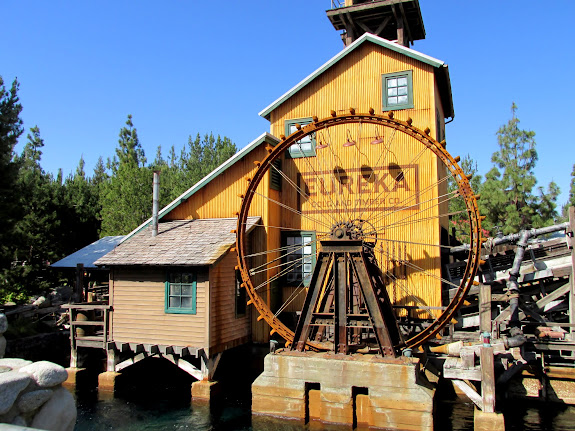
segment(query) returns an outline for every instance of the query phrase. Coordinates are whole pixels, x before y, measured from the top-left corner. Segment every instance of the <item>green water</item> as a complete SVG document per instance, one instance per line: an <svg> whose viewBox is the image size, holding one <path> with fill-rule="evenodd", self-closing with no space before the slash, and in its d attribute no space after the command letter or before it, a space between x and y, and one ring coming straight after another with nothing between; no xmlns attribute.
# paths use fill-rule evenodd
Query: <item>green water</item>
<svg viewBox="0 0 575 431"><path fill-rule="evenodd" d="M233 431L270 431L274 430L297 431L327 429L327 427L309 427L293 421L284 421L271 418L256 418L253 422L248 402L237 400L225 400L220 407L211 408L201 405L191 405L189 397L155 397L150 394L143 396L126 396L109 399L98 399L96 393L78 397L78 419L75 431L89 431L112 430L125 431L164 430ZM552 404L532 404L516 401L505 406L506 430L575 431L575 407ZM465 431L473 429L473 405L455 400L444 400L438 403L435 418L435 431ZM341 427L331 427L339 430Z"/></svg>

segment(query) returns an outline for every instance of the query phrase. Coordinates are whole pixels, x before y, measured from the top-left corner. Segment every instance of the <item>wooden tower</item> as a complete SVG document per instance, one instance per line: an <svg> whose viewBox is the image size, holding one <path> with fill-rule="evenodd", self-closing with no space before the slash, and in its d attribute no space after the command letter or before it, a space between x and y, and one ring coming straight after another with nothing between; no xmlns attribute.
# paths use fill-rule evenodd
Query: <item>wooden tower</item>
<svg viewBox="0 0 575 431"><path fill-rule="evenodd" d="M343 30L341 37L346 47L365 33L370 33L388 40L396 40L400 44L409 48L415 40L425 39L425 30L418 0L345 0L344 5L339 6L340 2L333 0L332 4L337 7L327 11L327 15L336 30Z"/></svg>

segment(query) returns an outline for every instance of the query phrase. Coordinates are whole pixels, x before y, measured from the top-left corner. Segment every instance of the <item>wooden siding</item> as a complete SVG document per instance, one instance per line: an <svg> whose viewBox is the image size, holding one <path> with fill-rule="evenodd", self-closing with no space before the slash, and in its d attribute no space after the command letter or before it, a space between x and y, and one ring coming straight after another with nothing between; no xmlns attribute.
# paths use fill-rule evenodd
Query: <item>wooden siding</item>
<svg viewBox="0 0 575 431"><path fill-rule="evenodd" d="M242 199L238 196L244 194L248 184L245 177L252 177L257 168L254 161L263 159L267 154L265 143L255 149L247 156L237 162L216 178L211 181L189 198L163 217L164 220L190 219L219 218L233 217L240 208ZM267 214L267 201L260 197L255 196L252 202L249 216L260 216L265 218ZM269 181L267 177L258 188L258 192L266 195L269 188Z"/></svg>
<svg viewBox="0 0 575 431"><path fill-rule="evenodd" d="M166 270L151 268L115 268L112 273L113 281L112 297L111 302L113 309L112 340L122 342L201 347L207 347L206 328L206 295L209 285L207 268L199 268L197 275L196 296L196 314L171 314L165 313L165 290Z"/></svg>
<svg viewBox="0 0 575 431"><path fill-rule="evenodd" d="M210 284L210 325L209 329L210 343L210 354L214 354L235 346L246 341L250 334L250 322L249 311L242 317L236 317L236 297L235 293L236 285L235 266L237 265L237 261L235 253L227 253L226 256L215 265L211 267L209 272Z"/></svg>
<svg viewBox="0 0 575 431"><path fill-rule="evenodd" d="M381 157L381 147L369 145L376 136L384 136L387 142L393 131L371 125L350 125L333 128L329 135L320 133L316 136L317 143L329 143L329 148L317 150L317 157L281 160L283 171L311 195L307 199L290 186L283 186L280 202L309 215L300 217L292 211L281 209L281 225L288 228L324 232L336 221L357 218L373 218L377 230L394 223L399 225L382 233L388 241L379 241L375 255L380 260L382 269L388 274L390 295L396 304L441 306L440 261L438 247L412 246L407 247L403 241L440 244L439 210L445 205L424 207L426 201L435 202L444 188L436 182L445 175L443 167L435 155L428 151L414 159L423 147L410 137L397 133L389 147L389 156ZM429 126L432 136L437 136L436 109L440 110L443 123L443 113L435 80L433 67L371 43L366 43L345 57L270 113L272 135L285 134L285 120L317 116L321 118L328 116L331 110L341 113L347 112L351 106L358 112L367 112L371 106L378 112L382 111L382 74L411 70L414 108L395 111L396 118L405 120L411 116L414 126L423 129ZM417 209L393 209L394 202L412 199L415 189L420 190L419 201L423 204ZM349 184L336 184L333 170L337 165L344 169ZM360 194L363 201L379 202L380 211L360 209L357 198ZM305 289L286 311L300 311L305 294ZM405 223L417 212L424 210L426 220L415 224ZM403 184L389 182L398 166L403 171ZM280 247L279 238L268 239L268 248ZM422 268L418 271L399 262L406 259ZM346 148L342 147L349 135L358 145ZM283 288L283 300L287 299L295 288ZM360 175L371 168L370 181ZM317 210L331 205L332 212ZM396 212L386 218L383 211ZM381 203L383 197L390 201Z"/></svg>

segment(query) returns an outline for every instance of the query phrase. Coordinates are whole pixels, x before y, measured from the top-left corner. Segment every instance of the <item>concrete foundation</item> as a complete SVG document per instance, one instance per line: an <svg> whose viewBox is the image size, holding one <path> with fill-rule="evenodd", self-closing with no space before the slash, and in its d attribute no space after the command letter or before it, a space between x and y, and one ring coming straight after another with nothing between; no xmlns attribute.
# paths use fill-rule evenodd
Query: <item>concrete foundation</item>
<svg viewBox="0 0 575 431"><path fill-rule="evenodd" d="M505 425L504 418L502 413L487 413L475 408L474 417L474 431L505 431Z"/></svg>
<svg viewBox="0 0 575 431"><path fill-rule="evenodd" d="M201 380L192 383L191 391L192 395L192 401L194 402L198 401L203 402L210 402L214 400L219 396L221 389L220 385L217 381Z"/></svg>
<svg viewBox="0 0 575 431"><path fill-rule="evenodd" d="M264 371L252 384L252 412L256 414L269 415L301 420L307 422L317 420L327 423L398 430L433 430L433 402L435 390L422 374L418 358L385 359L371 355L338 355L323 353L281 351L265 356Z"/></svg>
<svg viewBox="0 0 575 431"><path fill-rule="evenodd" d="M115 372L104 372L98 375L98 391L105 392L112 392L112 393L116 392L117 384L117 380L121 373Z"/></svg>
<svg viewBox="0 0 575 431"><path fill-rule="evenodd" d="M84 368L75 368L71 367L66 369L68 376L66 381L62 385L68 389L74 391L78 388L82 386L86 379L87 370Z"/></svg>

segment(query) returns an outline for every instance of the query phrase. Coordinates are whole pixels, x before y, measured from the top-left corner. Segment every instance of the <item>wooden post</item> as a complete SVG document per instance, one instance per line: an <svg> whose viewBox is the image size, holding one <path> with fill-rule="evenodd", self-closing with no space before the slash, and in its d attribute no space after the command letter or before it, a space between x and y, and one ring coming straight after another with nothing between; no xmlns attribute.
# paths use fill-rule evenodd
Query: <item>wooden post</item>
<svg viewBox="0 0 575 431"><path fill-rule="evenodd" d="M482 346L480 349L481 374L482 378L481 384L483 412L488 413L495 413L495 403L496 399L495 392L494 362L493 346Z"/></svg>
<svg viewBox="0 0 575 431"><path fill-rule="evenodd" d="M569 209L569 220L570 226L567 232L568 237L567 239L569 248L571 249L571 257L572 267L571 272L570 279L569 308L569 314L570 318L569 323L571 324L575 323L575 207L571 206ZM570 332L571 342L574 338L574 333L575 329L572 327L570 327Z"/></svg>
<svg viewBox="0 0 575 431"><path fill-rule="evenodd" d="M83 263L78 263L76 267L76 284L75 288L76 300L79 303L83 302L83 295L84 273L84 267Z"/></svg>
<svg viewBox="0 0 575 431"><path fill-rule="evenodd" d="M487 285L481 284L479 287L479 302L480 324L480 332L487 332L492 334L491 304L491 285Z"/></svg>

